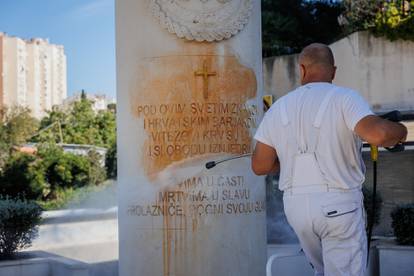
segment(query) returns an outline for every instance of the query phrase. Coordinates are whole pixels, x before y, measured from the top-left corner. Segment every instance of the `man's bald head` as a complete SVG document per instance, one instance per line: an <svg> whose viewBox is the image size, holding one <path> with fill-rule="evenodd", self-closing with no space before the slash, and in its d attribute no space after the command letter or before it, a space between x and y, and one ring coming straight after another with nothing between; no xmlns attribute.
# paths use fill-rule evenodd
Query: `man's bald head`
<svg viewBox="0 0 414 276"><path fill-rule="evenodd" d="M303 85L310 82L332 82L333 78L334 78L336 69L333 54L331 50L327 45L319 43L314 43L305 47L300 54L299 59L299 64L301 68L301 81Z"/></svg>

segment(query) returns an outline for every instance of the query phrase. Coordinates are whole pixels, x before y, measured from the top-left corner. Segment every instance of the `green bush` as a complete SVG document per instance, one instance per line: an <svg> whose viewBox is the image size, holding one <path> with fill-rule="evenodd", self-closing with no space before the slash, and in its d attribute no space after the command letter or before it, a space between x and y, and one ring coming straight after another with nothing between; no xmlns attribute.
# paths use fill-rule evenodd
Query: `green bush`
<svg viewBox="0 0 414 276"><path fill-rule="evenodd" d="M0 198L0 259L11 258L16 251L29 247L32 241L36 236L38 231L37 226L40 222L41 208L33 202L29 201L25 201L18 199Z"/></svg>
<svg viewBox="0 0 414 276"><path fill-rule="evenodd" d="M43 188L39 187L39 183L35 180L38 178L35 171L31 169L32 165L36 159L34 156L22 153L15 153L8 159L5 165L1 176L0 177L0 195L6 195L13 198L17 198L19 197L29 199L36 199L41 197L43 192Z"/></svg>
<svg viewBox="0 0 414 276"><path fill-rule="evenodd" d="M397 240L398 244L405 245L409 245L414 246L414 204L409 204L405 205L402 205L395 208L391 214L392 222L392 227Z"/></svg>
<svg viewBox="0 0 414 276"><path fill-rule="evenodd" d="M40 159L35 169L43 174L43 179L39 180L49 182L50 184L52 194L58 187L64 188L67 187L81 187L88 184L88 176L90 164L89 160L82 156L75 155L71 153L66 153L58 146L51 144L43 144L39 149L38 155Z"/></svg>
<svg viewBox="0 0 414 276"><path fill-rule="evenodd" d="M75 188L83 187L89 185L97 185L103 182L106 178L105 168L102 167L100 161L101 157L96 151L90 151L87 156L82 156L69 153L64 153L62 149L58 147L49 145L50 146L44 146L39 149L39 156L42 160L38 163L37 170L43 174L43 178L38 181L38 186L42 186L43 181L49 183L50 187L50 191L46 197L49 198L55 198L58 189Z"/></svg>
<svg viewBox="0 0 414 276"><path fill-rule="evenodd" d="M15 153L8 161L3 172L0 176L0 194L15 198L23 198L31 200L47 200L56 198L58 189L77 188L89 185L97 185L103 182L106 178L105 168L101 164L101 157L96 151L90 151L87 156L81 156L70 153L65 153L60 147L50 144L45 144L40 146L36 156L19 153Z"/></svg>

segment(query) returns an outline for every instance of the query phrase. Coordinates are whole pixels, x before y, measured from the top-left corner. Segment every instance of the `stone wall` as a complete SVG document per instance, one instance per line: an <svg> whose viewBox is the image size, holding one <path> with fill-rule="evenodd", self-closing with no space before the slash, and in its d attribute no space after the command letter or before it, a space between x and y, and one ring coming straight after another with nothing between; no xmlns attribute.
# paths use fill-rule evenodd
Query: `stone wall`
<svg viewBox="0 0 414 276"><path fill-rule="evenodd" d="M371 105L374 111L379 112L395 109L404 110L414 110L414 80L413 76L414 68L414 42L400 41L391 42L383 38L377 38L366 32L357 32L330 45L335 55L337 70L335 84L352 88L360 92ZM299 75L297 63L298 55L285 56L266 58L263 63L264 85L265 94L271 94L279 98L299 85Z"/></svg>

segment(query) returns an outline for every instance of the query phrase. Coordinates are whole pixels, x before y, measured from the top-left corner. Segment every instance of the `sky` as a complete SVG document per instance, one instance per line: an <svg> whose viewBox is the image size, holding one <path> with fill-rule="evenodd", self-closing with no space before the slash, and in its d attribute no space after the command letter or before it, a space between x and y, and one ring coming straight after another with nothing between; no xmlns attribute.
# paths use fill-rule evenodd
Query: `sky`
<svg viewBox="0 0 414 276"><path fill-rule="evenodd" d="M27 39L35 37L48 38L50 43L63 45L67 59L68 96L83 89L89 93L105 94L114 98L116 93L115 82L115 45L114 0L0 0L0 32L4 32L11 36L15 36Z"/></svg>

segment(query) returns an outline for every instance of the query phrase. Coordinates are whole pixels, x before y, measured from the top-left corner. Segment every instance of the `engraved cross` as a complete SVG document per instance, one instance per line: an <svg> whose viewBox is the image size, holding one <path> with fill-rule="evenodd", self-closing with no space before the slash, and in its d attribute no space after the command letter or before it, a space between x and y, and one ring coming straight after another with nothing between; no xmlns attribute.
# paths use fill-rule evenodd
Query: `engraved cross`
<svg viewBox="0 0 414 276"><path fill-rule="evenodd" d="M216 72L209 72L208 69L207 61L205 59L203 62L203 69L201 70L195 71L194 73L196 77L201 76L203 79L203 94L205 99L209 98L208 97L208 91L209 77L214 76L218 75L217 74Z"/></svg>

